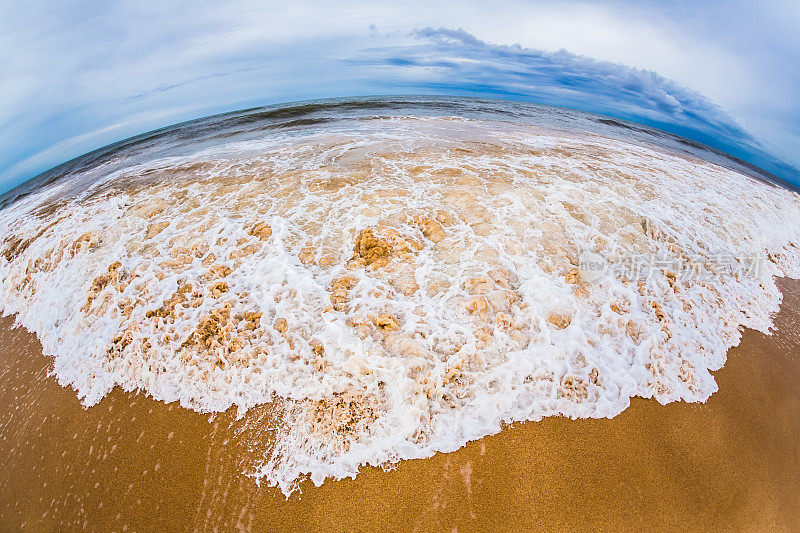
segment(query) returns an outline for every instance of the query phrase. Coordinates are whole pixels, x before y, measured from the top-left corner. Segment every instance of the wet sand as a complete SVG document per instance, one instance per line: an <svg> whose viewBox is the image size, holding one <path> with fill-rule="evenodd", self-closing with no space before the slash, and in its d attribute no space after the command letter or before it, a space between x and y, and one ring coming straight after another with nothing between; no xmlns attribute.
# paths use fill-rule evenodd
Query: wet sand
<svg viewBox="0 0 800 533"><path fill-rule="evenodd" d="M715 374L720 390L705 404L677 403L663 406L652 400L635 399L630 408L614 419L576 420L553 418L513 426L454 452L423 460L405 461L387 473L379 468L364 468L355 480L329 481L319 488L308 482L287 501L277 489L257 486L241 473L259 451L232 413L210 417L117 389L88 411L80 405L73 390L61 388L48 373L51 363L32 334L11 327L10 317L0 323L0 529L61 530L292 530L367 530L377 528L413 530L506 530L592 527L603 529L798 529L800 523L800 282L781 281L785 297L772 337L747 330L740 346L730 351L727 366ZM249 415L250 426L259 413Z"/></svg>

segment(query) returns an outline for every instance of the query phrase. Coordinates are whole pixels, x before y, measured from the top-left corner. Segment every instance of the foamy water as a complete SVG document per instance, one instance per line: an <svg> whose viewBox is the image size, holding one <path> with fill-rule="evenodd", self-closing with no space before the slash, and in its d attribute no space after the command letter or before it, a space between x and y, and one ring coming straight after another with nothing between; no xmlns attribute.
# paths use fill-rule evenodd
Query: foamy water
<svg viewBox="0 0 800 533"><path fill-rule="evenodd" d="M193 153L132 164L91 179L80 195L62 195L67 186L60 182L30 194L0 212L5 241L0 246L0 306L40 338L60 384L73 387L87 407L98 403L114 386L145 391L155 398L209 414L236 406L241 411L278 399L285 415L276 442L252 475L289 493L306 474L318 485L329 477L354 476L362 464L380 465L452 451L511 422L560 415L576 418L616 416L636 397L703 402L718 388L710 371L720 369L744 326L767 333L781 300L774 276L800 277L800 199L797 194L692 157L609 138L489 120L408 117L376 119L223 144ZM616 265L633 256L657 256L670 265L692 260L693 273L658 268L640 280L608 275L590 283L579 267L579 255L587 249ZM720 274L714 258L763 258L757 269Z"/></svg>

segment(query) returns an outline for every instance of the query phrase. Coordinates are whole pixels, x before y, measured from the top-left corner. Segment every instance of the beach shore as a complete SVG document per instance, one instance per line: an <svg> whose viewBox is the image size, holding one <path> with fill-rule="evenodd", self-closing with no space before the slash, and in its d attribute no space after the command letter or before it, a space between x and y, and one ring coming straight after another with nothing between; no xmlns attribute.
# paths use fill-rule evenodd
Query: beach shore
<svg viewBox="0 0 800 533"><path fill-rule="evenodd" d="M355 480L327 481L319 488L306 481L287 501L277 488L259 487L243 473L259 451L248 431L260 418L256 411L237 423L233 412L211 417L116 389L91 409L82 408L73 390L60 387L48 372L52 364L33 335L13 327L9 316L0 323L0 529L65 530L264 530L456 530L574 529L583 526L604 529L796 529L800 524L800 320L800 281L780 280L784 300L772 336L747 330L740 345L729 352L727 365L715 374L720 390L705 404L675 403L663 406L653 400L633 399L631 407L613 419L570 420L562 417L518 424L448 454L402 462L389 471L371 467L363 468Z"/></svg>

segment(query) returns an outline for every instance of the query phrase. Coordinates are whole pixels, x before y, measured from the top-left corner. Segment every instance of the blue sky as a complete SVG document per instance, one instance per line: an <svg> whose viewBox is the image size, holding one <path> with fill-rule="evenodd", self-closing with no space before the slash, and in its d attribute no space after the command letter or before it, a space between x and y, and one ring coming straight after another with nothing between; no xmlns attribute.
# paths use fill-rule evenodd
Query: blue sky
<svg viewBox="0 0 800 533"><path fill-rule="evenodd" d="M627 1L585 2L499 0L493 3L462 1L424 2L299 2L291 4L235 0L231 2L95 1L34 1L23 3L0 0L0 193L57 164L117 140L181 121L240 108L304 99L373 94L449 94L504 97L592 111L653 125L721 148L795 182L800 182L800 29L800 2L741 2Z"/></svg>

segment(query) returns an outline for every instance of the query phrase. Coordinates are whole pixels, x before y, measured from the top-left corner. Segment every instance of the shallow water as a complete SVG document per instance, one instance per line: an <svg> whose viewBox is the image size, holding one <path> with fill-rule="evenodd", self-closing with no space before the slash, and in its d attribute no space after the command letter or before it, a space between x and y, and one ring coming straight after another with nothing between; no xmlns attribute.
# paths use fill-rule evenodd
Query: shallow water
<svg viewBox="0 0 800 533"><path fill-rule="evenodd" d="M95 405L117 385L207 414L270 404L269 415L241 427L244 432L272 429L257 447L261 457L241 470L289 494L306 475L318 484L330 477L354 476L363 465L384 465L457 449L512 422L561 415L573 418L614 417L628 407L632 396L703 403L718 387L710 372L723 367L728 349L739 342L743 326L768 333L782 297L773 279L800 273L800 201L794 192L663 145L646 146L633 132L609 136L535 124L504 114L500 116L373 116L290 124L284 128L259 128L247 121L226 127L248 129L239 135L211 136L192 146L189 132L181 143L94 163L23 197L0 211L6 238L0 249L1 309L39 337L60 384L73 387L85 405ZM606 264L604 275L591 276L580 259L588 252ZM633 259L650 258L646 274L626 268Z"/></svg>

